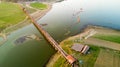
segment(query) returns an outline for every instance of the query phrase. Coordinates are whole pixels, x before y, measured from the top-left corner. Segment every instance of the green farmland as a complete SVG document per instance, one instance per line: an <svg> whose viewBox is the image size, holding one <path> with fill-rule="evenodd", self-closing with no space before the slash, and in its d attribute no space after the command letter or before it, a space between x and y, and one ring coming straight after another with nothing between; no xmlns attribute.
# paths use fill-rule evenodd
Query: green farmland
<svg viewBox="0 0 120 67"><path fill-rule="evenodd" d="M100 50L100 53L98 57L94 66L95 67L120 67L120 63L119 65L120 61L120 51L117 51L109 49L104 48Z"/></svg>
<svg viewBox="0 0 120 67"><path fill-rule="evenodd" d="M25 19L26 16L25 15L21 9L19 8L17 4L9 3L0 3L0 31L1 31L7 27L9 27L10 26L18 23Z"/></svg>
<svg viewBox="0 0 120 67"><path fill-rule="evenodd" d="M34 2L36 3L31 3L30 6L32 6L34 8L42 10L47 8L47 5L42 3L40 3Z"/></svg>
<svg viewBox="0 0 120 67"><path fill-rule="evenodd" d="M97 36L93 36L96 38L108 41L118 43L120 43L120 36L118 35L95 35Z"/></svg>

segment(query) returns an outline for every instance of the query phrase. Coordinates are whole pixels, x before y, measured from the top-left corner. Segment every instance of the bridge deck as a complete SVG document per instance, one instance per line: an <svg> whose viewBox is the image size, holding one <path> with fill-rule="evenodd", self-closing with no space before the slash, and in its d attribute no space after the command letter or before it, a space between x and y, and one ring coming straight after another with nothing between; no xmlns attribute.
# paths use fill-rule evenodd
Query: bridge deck
<svg viewBox="0 0 120 67"><path fill-rule="evenodd" d="M72 56L67 54L59 45L49 34L49 33L46 32L42 27L42 26L37 23L29 14L26 10L26 9L21 7L23 10L32 21L34 25L39 31L40 32L41 32L44 37L49 41L47 42L51 42L49 43L58 50L67 60L70 64L72 64L77 60Z"/></svg>

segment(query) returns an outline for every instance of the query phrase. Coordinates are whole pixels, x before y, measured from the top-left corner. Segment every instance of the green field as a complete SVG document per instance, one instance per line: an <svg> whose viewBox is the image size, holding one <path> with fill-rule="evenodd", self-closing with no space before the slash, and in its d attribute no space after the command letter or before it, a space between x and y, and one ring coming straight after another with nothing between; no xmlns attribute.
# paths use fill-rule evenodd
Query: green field
<svg viewBox="0 0 120 67"><path fill-rule="evenodd" d="M120 67L120 51L110 50L112 49L107 49L103 48L105 49L102 48L100 51L100 53L98 57L94 66L95 67Z"/></svg>
<svg viewBox="0 0 120 67"><path fill-rule="evenodd" d="M93 36L93 37L104 40L112 42L120 43L120 36L118 35L97 35Z"/></svg>
<svg viewBox="0 0 120 67"><path fill-rule="evenodd" d="M42 3L34 2L36 3L31 3L30 6L33 6L31 7L36 8L42 10L47 8L47 5Z"/></svg>
<svg viewBox="0 0 120 67"><path fill-rule="evenodd" d="M11 26L12 25L16 24L21 21L25 19L26 16L25 15L21 9L16 5L18 4L8 3L0 3L0 31L1 31L7 27Z"/></svg>

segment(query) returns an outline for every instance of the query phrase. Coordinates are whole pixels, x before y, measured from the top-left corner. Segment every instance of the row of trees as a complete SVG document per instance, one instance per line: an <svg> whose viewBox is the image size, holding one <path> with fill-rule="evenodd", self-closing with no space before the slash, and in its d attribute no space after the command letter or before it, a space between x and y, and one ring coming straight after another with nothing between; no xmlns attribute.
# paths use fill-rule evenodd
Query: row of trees
<svg viewBox="0 0 120 67"><path fill-rule="evenodd" d="M49 1L49 0L0 0L0 1L4 1L4 2L18 2L21 1L21 2L25 2L25 1ZM51 0L50 1L51 1Z"/></svg>
<svg viewBox="0 0 120 67"><path fill-rule="evenodd" d="M21 2L32 1L42 1L40 2L47 1L57 1L55 0L0 0L0 1L9 2Z"/></svg>
<svg viewBox="0 0 120 67"><path fill-rule="evenodd" d="M0 1L9 2L17 2L17 0L2 0Z"/></svg>

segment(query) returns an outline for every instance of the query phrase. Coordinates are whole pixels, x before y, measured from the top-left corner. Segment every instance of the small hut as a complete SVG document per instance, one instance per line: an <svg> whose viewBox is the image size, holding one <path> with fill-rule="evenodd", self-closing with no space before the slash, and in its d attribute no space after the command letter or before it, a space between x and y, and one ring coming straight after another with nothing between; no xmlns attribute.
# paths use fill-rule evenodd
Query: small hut
<svg viewBox="0 0 120 67"><path fill-rule="evenodd" d="M85 45L81 53L86 54L88 51L90 47L87 45Z"/></svg>
<svg viewBox="0 0 120 67"><path fill-rule="evenodd" d="M78 44L74 44L72 47L73 50L80 52L84 54L86 54L90 47L87 45Z"/></svg>

